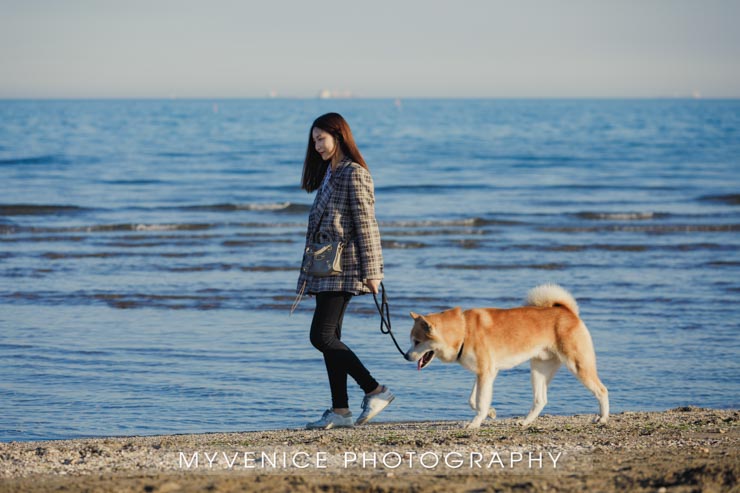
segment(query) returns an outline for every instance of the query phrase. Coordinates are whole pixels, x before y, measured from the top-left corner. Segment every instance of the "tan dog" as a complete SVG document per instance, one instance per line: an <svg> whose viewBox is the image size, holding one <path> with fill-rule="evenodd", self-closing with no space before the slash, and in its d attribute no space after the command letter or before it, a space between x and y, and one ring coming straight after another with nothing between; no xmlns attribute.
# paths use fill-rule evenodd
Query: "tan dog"
<svg viewBox="0 0 740 493"><path fill-rule="evenodd" d="M407 360L417 362L419 369L425 368L435 357L446 363L457 362L477 375L469 400L470 407L478 413L465 427L478 428L488 415L495 418L495 411L491 407L494 380L499 370L509 369L530 359L534 400L531 410L521 424L527 426L535 420L547 403L547 386L562 363L596 396L600 405L600 414L594 422L606 424L609 414L608 392L597 375L595 354L591 337L586 326L578 316L578 306L572 295L558 285L546 284L530 290L527 299L527 306L509 309L484 308L462 311L459 307L424 316L411 312L414 323L411 333L411 347L405 355Z"/></svg>

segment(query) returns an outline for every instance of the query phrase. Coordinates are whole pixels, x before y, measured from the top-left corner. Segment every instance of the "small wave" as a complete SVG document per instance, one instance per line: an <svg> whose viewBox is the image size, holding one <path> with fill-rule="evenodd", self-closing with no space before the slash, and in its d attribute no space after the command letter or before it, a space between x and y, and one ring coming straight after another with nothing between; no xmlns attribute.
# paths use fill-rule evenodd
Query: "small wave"
<svg viewBox="0 0 740 493"><path fill-rule="evenodd" d="M101 301L114 308L123 309L146 308L189 309L208 310L222 308L222 303L228 299L226 297L214 295L209 296L181 295L164 295L135 293L125 294L103 293L96 293L82 296L90 301Z"/></svg>
<svg viewBox="0 0 740 493"><path fill-rule="evenodd" d="M18 158L12 158L0 159L0 166L7 165L48 164L52 164L60 161L61 160L59 155L43 155L39 156L35 156Z"/></svg>
<svg viewBox="0 0 740 493"><path fill-rule="evenodd" d="M215 263L211 263L209 264L205 264L189 266L175 267L163 267L159 270L170 272L182 273L185 272L196 272L219 271L229 271L233 269L239 267L233 264Z"/></svg>
<svg viewBox="0 0 740 493"><path fill-rule="evenodd" d="M516 225L524 223L517 221L489 219L475 217L470 218L447 220L412 220L404 221L402 220L381 222L380 225L386 227L409 228L432 227L447 227L456 226L479 227L493 225Z"/></svg>
<svg viewBox="0 0 740 493"><path fill-rule="evenodd" d="M589 220L605 220L620 221L647 220L665 218L669 217L670 215L666 213L646 212L634 212L612 213L590 212L581 212L574 215L579 218Z"/></svg>
<svg viewBox="0 0 740 493"><path fill-rule="evenodd" d="M40 257L50 260L72 259L95 258L111 258L127 256L127 254L122 252L108 252L84 253L72 253L50 252L46 252Z"/></svg>
<svg viewBox="0 0 740 493"><path fill-rule="evenodd" d="M118 241L110 241L103 244L108 247L121 248L153 248L160 247L173 246L177 245L181 246L184 244L181 242L157 241L138 241L134 242ZM191 241L186 244L190 245Z"/></svg>
<svg viewBox="0 0 740 493"><path fill-rule="evenodd" d="M162 231L185 230L189 231L192 230L201 230L213 228L213 224L201 224L193 223L189 224L185 224L141 224L129 225L134 231ZM121 226L123 230L127 225L115 225L112 227Z"/></svg>
<svg viewBox="0 0 740 493"><path fill-rule="evenodd" d="M154 153L155 156L169 158L202 159L213 158L216 162L227 161L239 161L250 153L247 151L217 151L195 152L167 151ZM255 173L258 171L246 169L244 172L251 173Z"/></svg>
<svg viewBox="0 0 740 493"><path fill-rule="evenodd" d="M717 202L726 204L731 205L740 205L740 194L726 194L722 195L710 195L699 197L699 201L713 202Z"/></svg>
<svg viewBox="0 0 740 493"><path fill-rule="evenodd" d="M93 294L88 297L92 301L101 301L114 308L123 309L146 308L189 309L209 310L221 308L223 302L227 300L224 296L211 296L205 297L189 295L161 295L133 293L131 294Z"/></svg>
<svg viewBox="0 0 740 493"><path fill-rule="evenodd" d="M500 264L496 265L486 264L438 264L434 267L441 269L472 270L509 270L524 269L547 270L562 270L567 268L568 265L556 263L547 263L545 264Z"/></svg>
<svg viewBox="0 0 740 493"><path fill-rule="evenodd" d="M652 247L645 245L630 245L608 244L600 244L596 245L562 245L542 248L546 250L558 252L572 252L583 251L589 249L609 251L634 252L641 252L649 250Z"/></svg>
<svg viewBox="0 0 740 493"><path fill-rule="evenodd" d="M205 252L133 252L120 251L122 252L101 252L79 253L46 252L40 255L41 258L52 260L61 260L65 259L76 260L80 259L113 258L149 257L176 258L180 258L203 257L207 255Z"/></svg>
<svg viewBox="0 0 740 493"><path fill-rule="evenodd" d="M160 184L165 183L164 181L155 179L133 179L131 180L119 179L117 180L99 180L98 183L112 185L156 185Z"/></svg>
<svg viewBox="0 0 740 493"><path fill-rule="evenodd" d="M17 232L20 228L18 226L12 223L10 223L0 222L0 234L9 234Z"/></svg>
<svg viewBox="0 0 740 493"><path fill-rule="evenodd" d="M463 239L459 240L455 240L451 242L454 246L465 249L475 249L479 248L483 245L479 240L467 239Z"/></svg>
<svg viewBox="0 0 740 493"><path fill-rule="evenodd" d="M740 231L740 224L711 224L701 225L697 224L689 225L679 225L621 226L587 227L542 227L537 229L544 232L567 233L583 233L606 232L629 232L659 234L686 233L697 232L735 232Z"/></svg>
<svg viewBox="0 0 740 493"><path fill-rule="evenodd" d="M208 241L224 237L223 235L215 234L195 234L169 233L165 232L161 234L153 234L148 232L144 232L140 234L123 234L115 237L118 239L129 242L159 240L174 240L178 242L186 240L193 242L200 241Z"/></svg>
<svg viewBox="0 0 740 493"><path fill-rule="evenodd" d="M0 293L0 299L12 303L24 303L43 304L55 306L72 304L91 305L102 303L117 309L134 309L147 308L180 310L185 309L207 310L220 309L226 307L241 308L245 306L243 300L237 298L232 295L226 295L215 293L210 293L203 295L173 294L129 293L95 292L81 291L72 292L38 291L30 292L15 292L4 294Z"/></svg>
<svg viewBox="0 0 740 493"><path fill-rule="evenodd" d="M488 185L474 184L456 184L452 185L430 184L422 184L414 185L404 184L402 185L392 185L375 187L376 192L392 192L399 191L407 193L416 193L433 192L437 193L441 191L474 190L489 190L495 188Z"/></svg>
<svg viewBox="0 0 740 493"><path fill-rule="evenodd" d="M67 235L57 236L37 236L14 236L6 238L1 238L0 242L7 243L14 243L35 242L39 243L52 242L81 242L87 239L83 236L71 236ZM0 232L2 232L1 228Z"/></svg>
<svg viewBox="0 0 740 493"><path fill-rule="evenodd" d="M142 224L131 223L127 224L105 224L85 226L55 227L36 227L18 228L17 231L36 233L83 233L106 232L133 231L165 231L188 230L196 230L209 229L217 226L210 224Z"/></svg>
<svg viewBox="0 0 740 493"><path fill-rule="evenodd" d="M573 184L551 185L545 185L541 188L552 190L583 190L591 192L597 190L621 190L633 192L638 190L643 191L675 191L679 189L671 186L643 186L630 184L628 185L604 184L590 184Z"/></svg>
<svg viewBox="0 0 740 493"><path fill-rule="evenodd" d="M154 155L161 157L169 157L173 158L188 157L201 157L204 155L202 154L182 152L158 152Z"/></svg>
<svg viewBox="0 0 740 493"><path fill-rule="evenodd" d="M394 230L382 231L382 235L389 236L403 237L414 236L441 236L464 235L468 236L489 234L488 231L480 229L450 229L428 230L419 230L411 229L405 230Z"/></svg>
<svg viewBox="0 0 740 493"><path fill-rule="evenodd" d="M688 244L668 245L661 246L660 249L669 250L688 251L709 250L726 250L735 251L735 247L733 245L710 243L692 243Z"/></svg>
<svg viewBox="0 0 740 493"><path fill-rule="evenodd" d="M661 245L641 244L551 244L514 244L497 247L501 251L536 251L559 252L578 252L590 250L601 250L606 251L629 252L662 251L679 251L683 252L705 250L717 250L734 251L735 246L729 245L724 245L713 243L689 243Z"/></svg>
<svg viewBox="0 0 740 493"><path fill-rule="evenodd" d="M306 204L297 204L289 202L282 202L280 203L244 203L246 204L230 203L198 205L182 207L183 210L210 212L258 211L273 211L295 213L304 213L310 211L310 206Z"/></svg>
<svg viewBox="0 0 740 493"><path fill-rule="evenodd" d="M28 227L10 226L5 231L0 223L0 232L19 233L84 233L107 232L117 232L136 231L140 232L159 231L195 231L215 229L226 227L255 228L296 227L305 228L305 223L278 223L249 222L245 223L208 223L152 224L136 223L106 224L83 226L55 227Z"/></svg>
<svg viewBox="0 0 740 493"><path fill-rule="evenodd" d="M740 266L740 262L736 261L713 261L705 263L706 266L713 267L738 267Z"/></svg>
<svg viewBox="0 0 740 493"><path fill-rule="evenodd" d="M0 271L0 276L7 278L32 278L39 279L55 272L61 272L58 270L47 268L12 268ZM71 272L68 268L65 272Z"/></svg>
<svg viewBox="0 0 740 493"><path fill-rule="evenodd" d="M291 244L296 242L291 239L283 239L277 238L275 239L264 239L242 240L227 240L222 242L222 245L226 247L241 247L256 246L268 244L274 244L278 243L285 244Z"/></svg>
<svg viewBox="0 0 740 493"><path fill-rule="evenodd" d="M205 223L201 224L194 223L174 224L143 224L129 223L127 224L98 224L91 226L73 226L57 228L41 228L37 227L23 228L23 231L27 231L33 233L100 233L122 231L196 231L216 228L222 225Z"/></svg>
<svg viewBox="0 0 740 493"><path fill-rule="evenodd" d="M64 205L23 204L0 204L0 215L8 216L27 215L47 215L72 214L86 211L90 209L76 206Z"/></svg>
<svg viewBox="0 0 740 493"><path fill-rule="evenodd" d="M239 267L241 271L248 272L272 272L293 271L298 272L299 266L295 265L288 266L243 266Z"/></svg>
<svg viewBox="0 0 740 493"><path fill-rule="evenodd" d="M12 157L0 159L0 166L29 165L63 165L85 163L96 163L100 161L100 158L95 156L55 154L21 157Z"/></svg>
<svg viewBox="0 0 740 493"><path fill-rule="evenodd" d="M132 223L130 224L108 224L78 227L60 228L59 231L101 232L130 231L188 231L212 229L219 225L204 223L161 224L141 224Z"/></svg>
<svg viewBox="0 0 740 493"><path fill-rule="evenodd" d="M414 249L425 248L429 246L425 243L419 242L405 242L390 240L382 240L381 245L383 249Z"/></svg>
<svg viewBox="0 0 740 493"><path fill-rule="evenodd" d="M216 263L203 264L190 266L170 267L163 267L159 270L170 272L177 272L181 273L188 272L230 271L235 270L239 270L243 272L273 272L298 271L299 267L296 265L274 266L261 265L253 266L245 266L238 264Z"/></svg>

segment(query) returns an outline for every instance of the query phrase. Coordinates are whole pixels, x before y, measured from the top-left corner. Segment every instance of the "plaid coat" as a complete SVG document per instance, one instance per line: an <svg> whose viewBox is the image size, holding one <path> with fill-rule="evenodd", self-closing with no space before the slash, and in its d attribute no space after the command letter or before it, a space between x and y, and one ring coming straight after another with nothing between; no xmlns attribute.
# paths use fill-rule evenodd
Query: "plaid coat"
<svg viewBox="0 0 740 493"><path fill-rule="evenodd" d="M342 273L336 276L322 277L315 277L308 275L301 270L298 281L297 293L306 281L305 292L313 294L326 291L341 291L350 292L356 295L370 293L369 289L362 283L366 279L383 279L383 263L380 234L374 212L374 186L370 173L358 164L347 160L339 164L331 176L326 186L319 189L309 214L306 238L306 247L312 241L318 228L333 241L344 241L345 247L342 257Z"/></svg>

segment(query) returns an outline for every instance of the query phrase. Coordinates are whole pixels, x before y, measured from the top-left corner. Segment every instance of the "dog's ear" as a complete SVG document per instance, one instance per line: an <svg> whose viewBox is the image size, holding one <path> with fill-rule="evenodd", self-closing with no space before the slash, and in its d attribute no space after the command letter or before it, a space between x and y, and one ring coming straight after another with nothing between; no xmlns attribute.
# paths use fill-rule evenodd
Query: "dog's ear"
<svg viewBox="0 0 740 493"><path fill-rule="evenodd" d="M433 327L432 326L427 320L422 317L421 316L422 324L422 328L424 331L426 335L431 335L433 331Z"/></svg>
<svg viewBox="0 0 740 493"><path fill-rule="evenodd" d="M416 322L420 322L420 325L424 331L428 336L432 331L432 326L424 316L411 311L410 315L414 320Z"/></svg>
<svg viewBox="0 0 740 493"><path fill-rule="evenodd" d="M420 322L421 327L427 335L431 334L431 333L433 329L432 324L422 315L418 315L413 319L416 321Z"/></svg>

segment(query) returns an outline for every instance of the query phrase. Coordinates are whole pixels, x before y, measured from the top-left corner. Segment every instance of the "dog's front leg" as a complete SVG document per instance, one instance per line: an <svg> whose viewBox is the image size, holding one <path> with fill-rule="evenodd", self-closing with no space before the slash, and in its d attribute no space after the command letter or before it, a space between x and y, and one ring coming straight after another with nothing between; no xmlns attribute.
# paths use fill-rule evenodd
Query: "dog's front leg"
<svg viewBox="0 0 740 493"><path fill-rule="evenodd" d="M479 427L488 415L491 404L493 389L493 383L496 375L496 371L479 373L474 387L475 397L475 407L477 413L473 420L466 425L466 428L474 429Z"/></svg>
<svg viewBox="0 0 740 493"><path fill-rule="evenodd" d="M473 388L470 395L469 400L469 404L472 410L478 411L477 404L477 378L474 382ZM488 413L488 417L492 419L496 419L496 412L495 407L491 406Z"/></svg>
<svg viewBox="0 0 740 493"><path fill-rule="evenodd" d="M477 384L478 380L476 377L469 399L469 404L472 410L477 411Z"/></svg>

